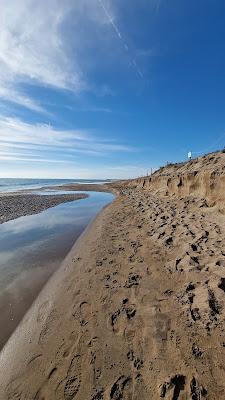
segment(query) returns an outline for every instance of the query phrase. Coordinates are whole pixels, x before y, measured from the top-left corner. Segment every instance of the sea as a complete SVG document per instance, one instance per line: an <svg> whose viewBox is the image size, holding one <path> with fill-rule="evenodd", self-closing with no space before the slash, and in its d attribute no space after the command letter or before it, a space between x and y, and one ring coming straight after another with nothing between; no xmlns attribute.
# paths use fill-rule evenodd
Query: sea
<svg viewBox="0 0 225 400"><path fill-rule="evenodd" d="M40 188L40 187L55 186L66 184L76 183L85 184L95 183L96 184L101 184L106 183L111 181L112 180L90 179L33 179L4 178L0 178L0 192L12 192L20 190L26 190Z"/></svg>

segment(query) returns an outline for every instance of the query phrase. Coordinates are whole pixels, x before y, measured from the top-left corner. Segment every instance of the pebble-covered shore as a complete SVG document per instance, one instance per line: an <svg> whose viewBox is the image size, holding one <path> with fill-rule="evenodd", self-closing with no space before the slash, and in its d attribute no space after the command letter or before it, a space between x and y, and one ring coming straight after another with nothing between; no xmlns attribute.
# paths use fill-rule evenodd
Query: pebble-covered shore
<svg viewBox="0 0 225 400"><path fill-rule="evenodd" d="M23 216L29 215L36 214L47 209L58 205L62 203L69 202L76 200L83 199L88 197L88 195L83 193L78 193L76 194L48 195L21 194L6 195L0 197L0 224L17 218Z"/></svg>

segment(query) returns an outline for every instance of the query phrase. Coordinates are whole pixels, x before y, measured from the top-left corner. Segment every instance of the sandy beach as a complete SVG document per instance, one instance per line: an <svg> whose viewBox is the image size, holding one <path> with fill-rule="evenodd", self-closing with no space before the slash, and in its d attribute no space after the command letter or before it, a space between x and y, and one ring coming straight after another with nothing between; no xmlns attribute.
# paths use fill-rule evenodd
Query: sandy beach
<svg viewBox="0 0 225 400"><path fill-rule="evenodd" d="M28 0L0 1L0 400L225 400L225 72L225 1L99 0L40 1Z"/></svg>
<svg viewBox="0 0 225 400"><path fill-rule="evenodd" d="M191 400L208 399L216 400L225 398L225 372L224 368L225 346L224 324L225 320L225 231L223 175L225 167L225 154L216 153L191 163L166 167L152 176L111 185L119 193L114 201L99 214L75 245L60 268L48 282L25 317L0 354L0 399L5 400L62 400L104 400L113 399L138 400L142 399Z"/></svg>

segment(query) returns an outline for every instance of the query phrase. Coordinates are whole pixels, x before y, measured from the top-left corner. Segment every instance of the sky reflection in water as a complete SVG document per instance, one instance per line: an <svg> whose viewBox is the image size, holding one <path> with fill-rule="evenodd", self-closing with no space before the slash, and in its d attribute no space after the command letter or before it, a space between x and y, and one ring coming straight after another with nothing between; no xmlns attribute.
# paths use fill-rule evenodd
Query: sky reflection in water
<svg viewBox="0 0 225 400"><path fill-rule="evenodd" d="M76 240L88 224L103 207L112 201L114 195L107 193L88 192L89 198L61 204L38 214L19 218L0 225L0 325L5 327L0 334L0 349L19 322L26 311L30 306L40 290L51 275L59 266L66 255L70 250ZM60 191L61 194L65 192Z"/></svg>

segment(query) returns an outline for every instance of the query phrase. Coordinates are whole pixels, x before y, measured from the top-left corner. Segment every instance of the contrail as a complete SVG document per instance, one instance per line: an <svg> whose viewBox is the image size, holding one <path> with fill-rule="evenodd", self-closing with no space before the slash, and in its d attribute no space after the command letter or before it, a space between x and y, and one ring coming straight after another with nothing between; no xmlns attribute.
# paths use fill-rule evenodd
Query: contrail
<svg viewBox="0 0 225 400"><path fill-rule="evenodd" d="M104 4L103 5L102 0L98 0L104 12L107 17L113 28L120 40L122 40L122 37L120 32L113 20L106 8Z"/></svg>
<svg viewBox="0 0 225 400"><path fill-rule="evenodd" d="M117 36L122 42L125 50L128 54L130 53L129 48L127 44L124 40L117 26L114 22L113 19L107 10L105 6L102 1L103 0L98 0L99 3L105 14L111 25ZM136 60L131 58L131 63L136 70L140 78L143 78L143 74L139 68L137 64Z"/></svg>

